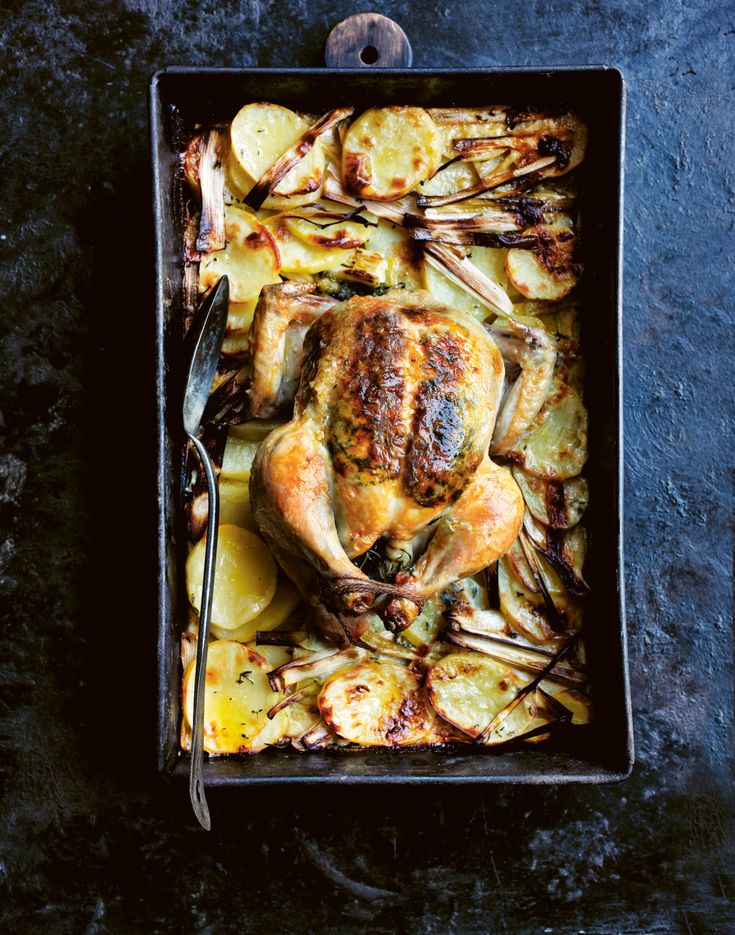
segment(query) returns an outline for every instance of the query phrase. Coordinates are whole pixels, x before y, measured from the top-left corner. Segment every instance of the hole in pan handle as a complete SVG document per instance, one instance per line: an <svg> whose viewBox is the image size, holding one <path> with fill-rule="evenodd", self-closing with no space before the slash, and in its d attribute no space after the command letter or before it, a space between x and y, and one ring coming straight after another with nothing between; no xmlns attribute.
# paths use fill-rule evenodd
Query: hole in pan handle
<svg viewBox="0 0 735 935"><path fill-rule="evenodd" d="M349 17L336 24L330 32L325 45L325 61L328 68L387 68L410 67L412 62L412 47L403 29L391 19L378 13L360 13Z"/></svg>

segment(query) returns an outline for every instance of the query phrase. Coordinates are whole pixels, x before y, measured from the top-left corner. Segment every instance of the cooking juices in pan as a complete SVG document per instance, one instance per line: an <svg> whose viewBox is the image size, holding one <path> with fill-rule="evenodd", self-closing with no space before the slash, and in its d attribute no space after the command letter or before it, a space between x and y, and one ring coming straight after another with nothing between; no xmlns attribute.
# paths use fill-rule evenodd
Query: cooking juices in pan
<svg viewBox="0 0 735 935"><path fill-rule="evenodd" d="M582 388L580 277L576 175L585 155L588 131L575 113L508 106L470 108L373 107L358 112L346 104L321 115L299 113L274 103L249 103L226 125L204 127L188 143L180 163L188 191L184 251L184 318L190 323L204 292L227 274L231 298L228 332L205 420L204 438L219 468L221 516L205 707L205 749L212 754L258 753L268 747L426 747L473 743L482 747L542 741L594 720L584 643L587 417ZM187 458L186 496L190 549L186 569L191 618L182 639L183 691L182 748L188 749L207 504L195 457Z"/></svg>

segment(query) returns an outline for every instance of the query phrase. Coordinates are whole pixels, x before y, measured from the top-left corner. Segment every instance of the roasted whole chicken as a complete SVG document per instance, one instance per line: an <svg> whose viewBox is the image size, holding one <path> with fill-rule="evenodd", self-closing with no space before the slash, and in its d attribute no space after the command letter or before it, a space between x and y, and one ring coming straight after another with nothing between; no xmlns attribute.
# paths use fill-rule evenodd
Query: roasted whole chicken
<svg viewBox="0 0 735 935"><path fill-rule="evenodd" d="M342 303L312 295L312 284L284 283L263 288L250 331L252 368L251 409L255 417L266 417L293 400L293 419L270 433L258 450L249 485L257 526L282 567L314 609L317 621L326 634L342 643L358 641L376 614L392 632L411 625L426 599L502 557L516 539L525 514L522 496L509 470L493 460L517 442L545 402L556 362L556 342L535 319L496 318L491 324L438 302L426 292L395 289L381 296L355 296ZM378 542L401 569L391 581L373 580L354 562Z"/></svg>

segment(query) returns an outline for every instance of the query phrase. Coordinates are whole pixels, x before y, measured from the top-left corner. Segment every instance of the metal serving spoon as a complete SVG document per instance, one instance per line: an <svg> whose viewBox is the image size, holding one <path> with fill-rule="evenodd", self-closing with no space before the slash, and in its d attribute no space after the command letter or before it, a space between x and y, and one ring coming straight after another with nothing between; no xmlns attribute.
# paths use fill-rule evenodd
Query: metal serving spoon
<svg viewBox="0 0 735 935"><path fill-rule="evenodd" d="M208 521L199 622L194 694L189 790L193 811L204 830L211 830L211 820L204 790L203 775L204 694L207 653L214 583L219 511L219 495L214 468L208 453L198 436L201 421L215 375L226 326L229 301L229 282L227 276L222 276L207 298L202 313L202 324L196 338L188 373L183 405L183 422L186 433L197 451L206 476L208 500Z"/></svg>

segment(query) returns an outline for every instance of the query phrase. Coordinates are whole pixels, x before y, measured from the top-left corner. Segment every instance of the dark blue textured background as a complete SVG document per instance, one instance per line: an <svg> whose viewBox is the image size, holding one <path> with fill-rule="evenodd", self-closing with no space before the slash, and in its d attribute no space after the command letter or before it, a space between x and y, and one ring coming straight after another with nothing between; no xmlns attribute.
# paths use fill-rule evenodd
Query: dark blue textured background
<svg viewBox="0 0 735 935"><path fill-rule="evenodd" d="M0 480L2 624L0 639L0 772L3 782L0 847L0 927L7 932L102 933L347 932L484 933L730 933L734 931L731 566L733 225L735 17L725 2L660 2L389 2L380 7L408 31L417 66L610 63L626 71L629 93L626 196L625 327L627 593L638 762L633 778L619 787L300 792L294 802L266 792L212 795L215 831L207 837L192 824L184 787L162 787L153 774L155 616L152 583L152 263L145 91L149 75L161 64L319 66L328 28L362 3L142 0L2 3L0 129L2 161L0 375L2 380Z"/></svg>

